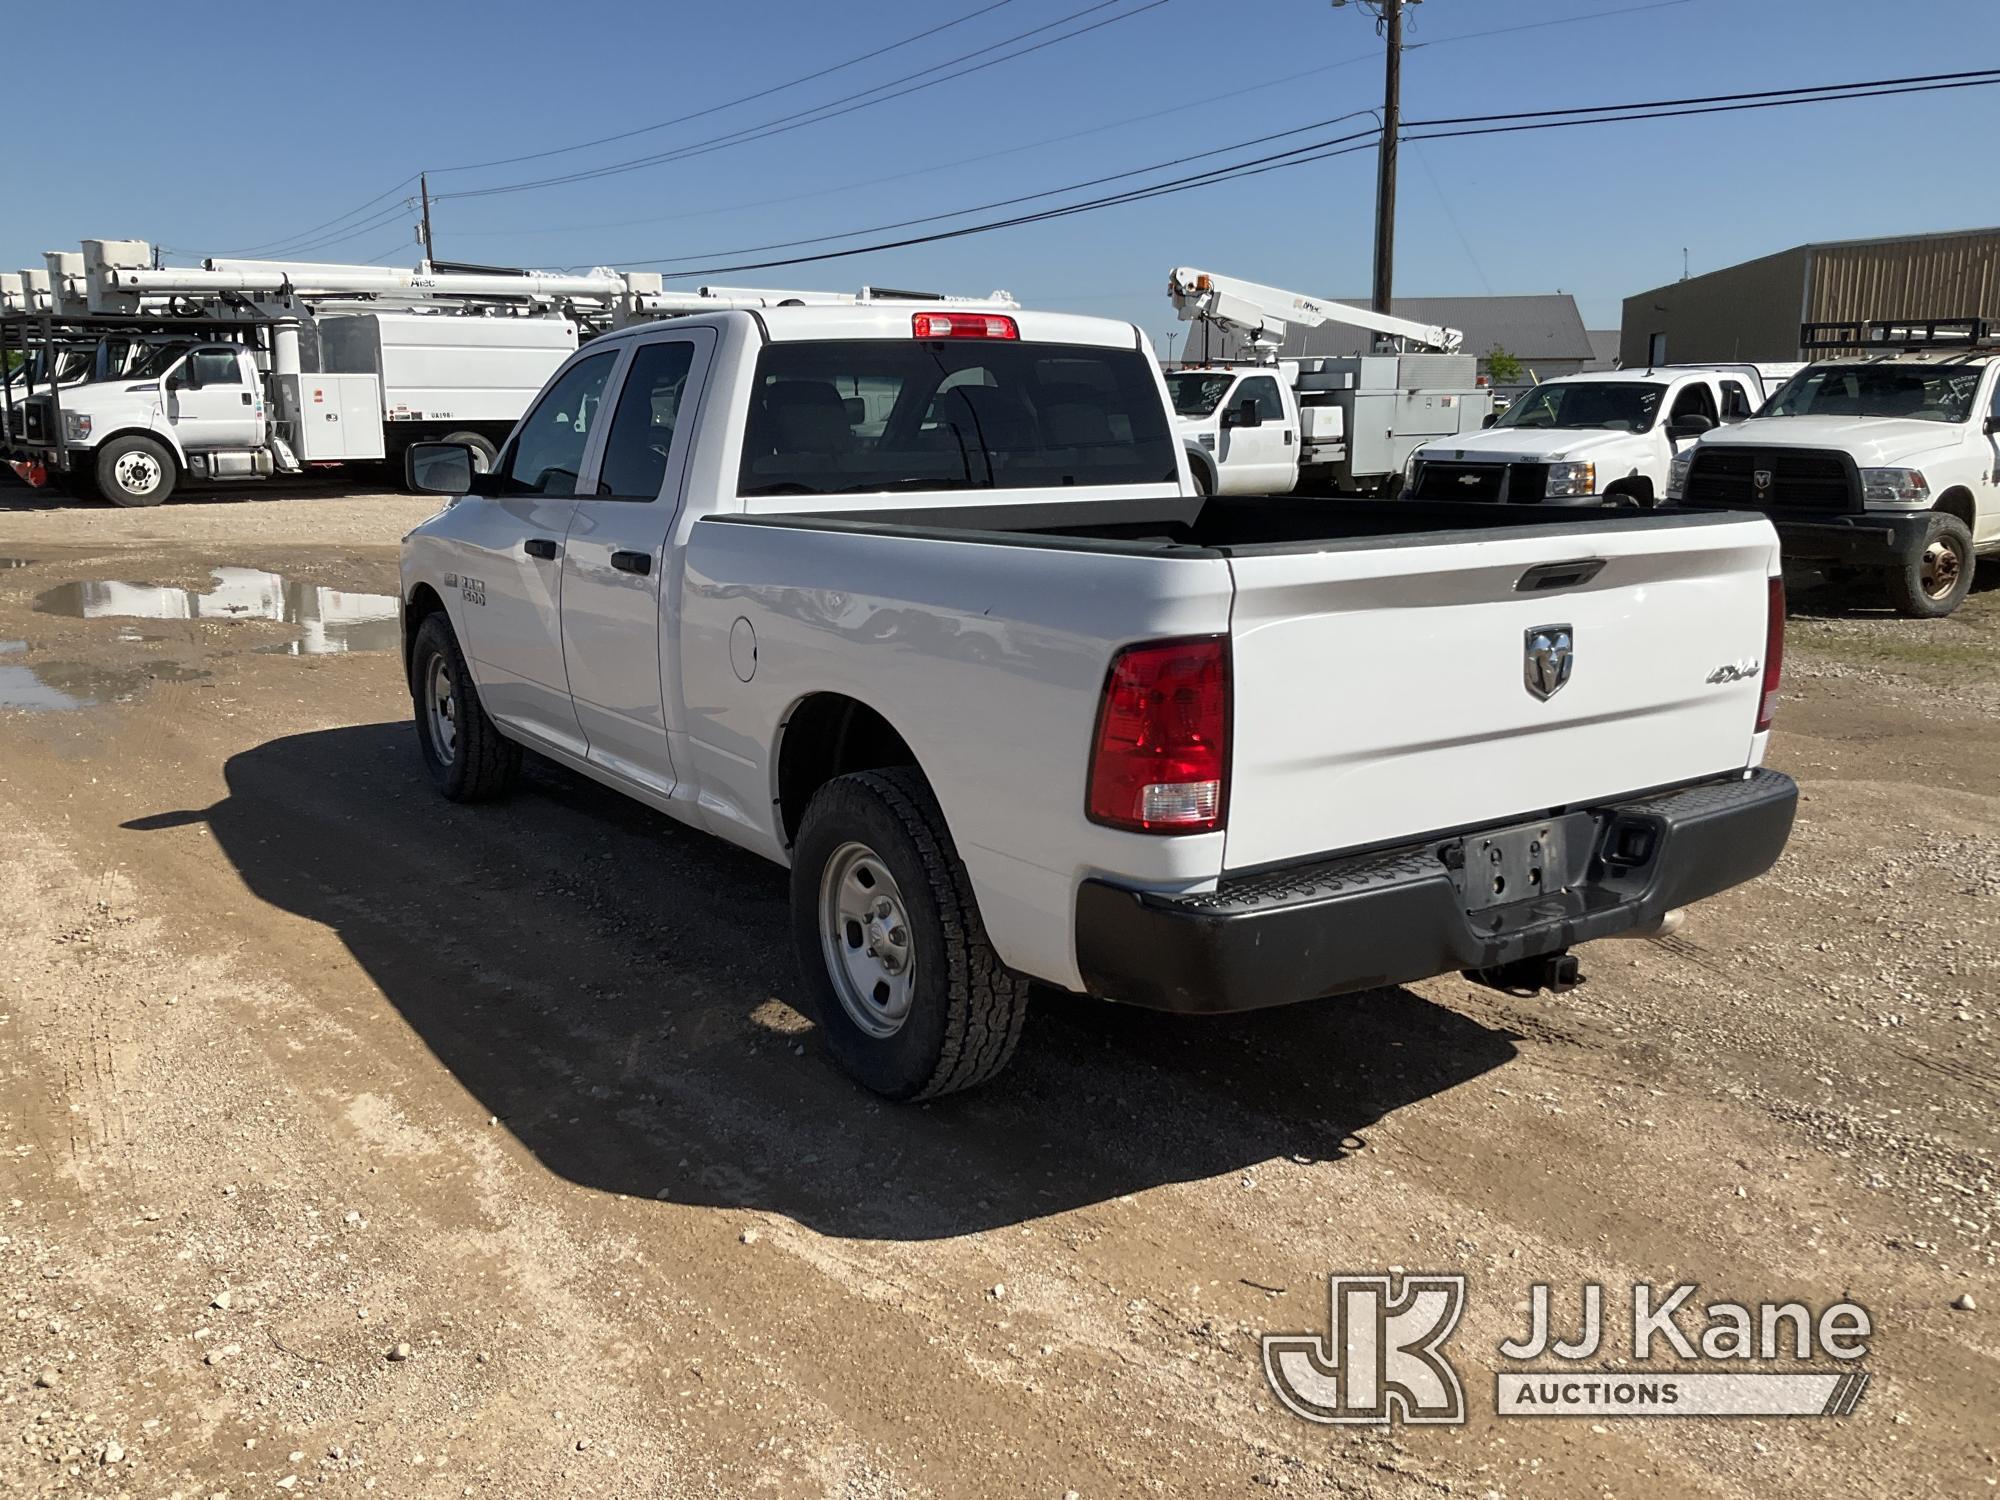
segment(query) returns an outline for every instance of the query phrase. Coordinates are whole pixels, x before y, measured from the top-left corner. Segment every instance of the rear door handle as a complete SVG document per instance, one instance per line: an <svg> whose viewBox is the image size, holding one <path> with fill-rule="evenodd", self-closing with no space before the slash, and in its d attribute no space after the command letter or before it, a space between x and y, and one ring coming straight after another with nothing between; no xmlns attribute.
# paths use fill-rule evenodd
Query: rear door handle
<svg viewBox="0 0 2000 1500"><path fill-rule="evenodd" d="M253 393L246 391L241 394L241 403L247 406L253 404Z"/></svg>
<svg viewBox="0 0 2000 1500"><path fill-rule="evenodd" d="M525 554L545 560L554 560L559 554L560 548L554 540L543 538L529 538L523 544Z"/></svg>
<svg viewBox="0 0 2000 1500"><path fill-rule="evenodd" d="M650 553L631 551L613 551L610 556L611 565L615 570L643 576L650 574L652 561Z"/></svg>

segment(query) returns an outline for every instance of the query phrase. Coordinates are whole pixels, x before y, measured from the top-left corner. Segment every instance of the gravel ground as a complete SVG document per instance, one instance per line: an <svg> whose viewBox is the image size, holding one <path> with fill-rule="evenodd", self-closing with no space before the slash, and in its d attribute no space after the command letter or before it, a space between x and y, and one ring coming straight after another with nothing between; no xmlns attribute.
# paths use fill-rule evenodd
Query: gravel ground
<svg viewBox="0 0 2000 1500"><path fill-rule="evenodd" d="M394 657L368 632L369 594L394 594L396 539L431 506L399 497L171 505L152 512L45 508L1 491L0 922L0 1490L159 1497L285 1493L921 1496L1323 1495L1328 1496L1968 1496L2000 1483L1994 1154L2000 1008L2000 578L1948 622L1906 623L1819 589L1796 592L1788 691L1771 757L1806 789L1794 844L1770 877L1702 905L1673 938L1584 948L1585 987L1561 998L1505 996L1450 978L1285 1011L1197 1022L1046 999L1011 1070L990 1089L915 1109L879 1105L833 1072L797 1010L781 872L546 766L502 808L450 807L422 779ZM1700 1282L1702 1296L1861 1301L1876 1321L1866 1400L1844 1420L1530 1422L1492 1417L1492 1374L1535 1281L1571 1298L1582 1281ZM1258 1336L1325 1325L1327 1272L1402 1267L1467 1273L1472 1297L1451 1348L1471 1395L1467 1426L1381 1430L1308 1427L1271 1399ZM215 567L269 570L279 608L178 619L173 601L216 588Z"/></svg>

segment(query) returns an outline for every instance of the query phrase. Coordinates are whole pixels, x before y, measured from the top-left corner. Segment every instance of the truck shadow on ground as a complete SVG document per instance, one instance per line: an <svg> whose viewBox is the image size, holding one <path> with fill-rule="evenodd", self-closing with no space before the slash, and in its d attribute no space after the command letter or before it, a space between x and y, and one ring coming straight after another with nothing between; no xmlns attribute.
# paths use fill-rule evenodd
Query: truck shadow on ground
<svg viewBox="0 0 2000 1500"><path fill-rule="evenodd" d="M271 740L226 763L227 796L206 810L155 813L123 825L136 836L203 822L256 897L336 930L369 978L473 1099L467 1123L494 1116L552 1171L588 1188L686 1203L777 1211L828 1235L919 1240L1011 1224L1167 1183L1241 1171L1273 1158L1339 1159L1383 1116L1507 1063L1518 1039L1399 989L1228 1018L1178 1019L1050 995L1035 1007L1016 1063L988 1088L920 1107L885 1105L837 1073L789 1002L798 1000L784 872L558 768L534 761L522 788L503 807L455 807L434 796L405 724L370 724ZM425 1085L360 1052L349 1087L396 1095ZM321 1003L346 1010L355 986L328 975Z"/></svg>

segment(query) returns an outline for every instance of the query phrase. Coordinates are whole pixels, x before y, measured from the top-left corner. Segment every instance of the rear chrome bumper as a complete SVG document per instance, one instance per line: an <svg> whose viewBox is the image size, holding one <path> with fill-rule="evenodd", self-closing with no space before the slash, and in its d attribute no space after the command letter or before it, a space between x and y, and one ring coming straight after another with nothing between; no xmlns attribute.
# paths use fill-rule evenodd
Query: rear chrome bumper
<svg viewBox="0 0 2000 1500"><path fill-rule="evenodd" d="M1448 834L1399 848L1288 866L1225 880L1214 892L1178 896L1132 890L1106 881L1086 881L1079 891L1076 914L1078 963L1088 994L1165 1011L1216 1013L1260 1008L1416 980L1462 969L1489 968L1657 923L1668 911L1754 878L1774 865L1788 838L1797 802L1797 785L1781 773L1761 770L1580 811L1588 837L1573 841L1579 878L1563 890L1511 905L1472 910L1439 852L1465 835Z"/></svg>

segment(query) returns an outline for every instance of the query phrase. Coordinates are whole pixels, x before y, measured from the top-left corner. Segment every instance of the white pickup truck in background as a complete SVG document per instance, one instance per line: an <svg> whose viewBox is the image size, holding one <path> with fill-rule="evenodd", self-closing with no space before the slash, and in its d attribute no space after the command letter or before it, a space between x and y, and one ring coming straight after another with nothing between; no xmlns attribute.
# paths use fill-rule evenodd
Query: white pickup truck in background
<svg viewBox="0 0 2000 1500"><path fill-rule="evenodd" d="M1410 455L1402 492L1408 498L1596 505L1610 500L1649 508L1666 498L1673 459L1706 432L1747 419L1766 398L1759 369L1748 364L1710 367L1662 367L1581 374L1545 380L1515 401L1482 432L1427 441Z"/></svg>
<svg viewBox="0 0 2000 1500"><path fill-rule="evenodd" d="M1131 324L1061 315L876 306L717 312L623 331L588 343L559 370L485 475L456 444L412 448L411 483L455 500L404 540L406 664L423 758L444 796L478 801L507 791L525 747L790 868L794 933L810 1009L838 1062L890 1098L933 1096L990 1078L1015 1049L1033 981L1122 1003L1193 1013L1258 1008L1472 969L1505 984L1573 982L1573 944L1662 928L1678 906L1760 874L1783 849L1797 789L1761 766L1778 680L1783 614L1775 534L1763 518L1196 495L1153 354Z"/></svg>
<svg viewBox="0 0 2000 1500"><path fill-rule="evenodd" d="M1761 510L1776 523L1787 559L1875 578L1892 609L1911 618L1937 618L1955 611L1972 588L1977 557L2000 554L2000 341L1976 321L1954 320L1956 338L1935 324L1874 324L1873 344L1912 341L1902 350L1826 360L1801 369L1753 420L1707 435L1676 461L1672 492L1685 503ZM1801 337L1809 349L1818 337L1857 342L1853 324L1827 330L1808 324Z"/></svg>

